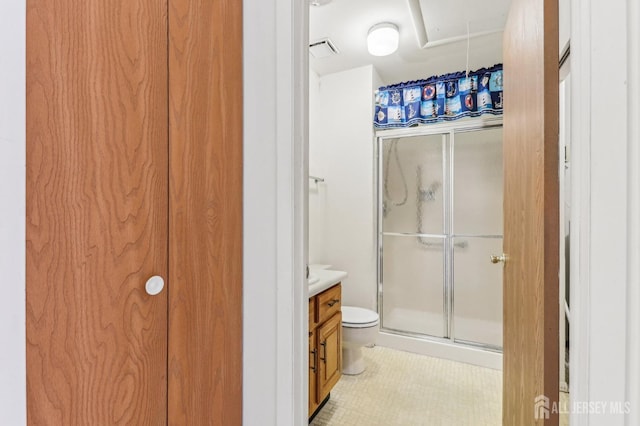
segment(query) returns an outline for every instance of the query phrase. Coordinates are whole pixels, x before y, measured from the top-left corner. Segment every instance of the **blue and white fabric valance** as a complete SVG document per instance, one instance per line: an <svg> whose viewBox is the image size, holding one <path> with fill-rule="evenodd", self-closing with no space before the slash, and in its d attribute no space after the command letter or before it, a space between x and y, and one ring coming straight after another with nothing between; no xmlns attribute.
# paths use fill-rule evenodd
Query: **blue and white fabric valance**
<svg viewBox="0 0 640 426"><path fill-rule="evenodd" d="M375 106L374 127L379 128L409 127L418 124L423 124L460 119L464 117L474 117L484 114L501 115L503 110L503 68L501 63L489 68L485 68L471 72L467 76L466 72L460 72L382 87L375 94Z"/></svg>

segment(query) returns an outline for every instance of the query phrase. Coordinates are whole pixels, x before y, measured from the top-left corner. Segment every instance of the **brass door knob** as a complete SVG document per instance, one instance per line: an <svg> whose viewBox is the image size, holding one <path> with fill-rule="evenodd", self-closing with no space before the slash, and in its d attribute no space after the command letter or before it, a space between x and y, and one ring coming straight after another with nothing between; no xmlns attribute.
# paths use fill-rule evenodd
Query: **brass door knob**
<svg viewBox="0 0 640 426"><path fill-rule="evenodd" d="M507 255L503 253L504 254L498 255L491 255L490 257L491 263L496 264L502 262L502 263L506 263L507 259Z"/></svg>

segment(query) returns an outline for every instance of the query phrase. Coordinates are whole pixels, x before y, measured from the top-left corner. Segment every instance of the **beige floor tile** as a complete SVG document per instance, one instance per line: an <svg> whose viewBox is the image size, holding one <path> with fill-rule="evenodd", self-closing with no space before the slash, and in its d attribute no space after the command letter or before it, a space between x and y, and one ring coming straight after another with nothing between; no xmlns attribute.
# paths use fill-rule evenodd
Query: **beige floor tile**
<svg viewBox="0 0 640 426"><path fill-rule="evenodd" d="M363 349L368 370L357 376L343 376L331 393L331 398L310 425L314 426L440 426L497 426L501 424L502 372L491 369L379 347Z"/></svg>
<svg viewBox="0 0 640 426"><path fill-rule="evenodd" d="M563 407L569 407L569 393L561 392L560 393L560 406ZM560 418L559 425L562 426L569 426L569 415L566 411L560 413Z"/></svg>

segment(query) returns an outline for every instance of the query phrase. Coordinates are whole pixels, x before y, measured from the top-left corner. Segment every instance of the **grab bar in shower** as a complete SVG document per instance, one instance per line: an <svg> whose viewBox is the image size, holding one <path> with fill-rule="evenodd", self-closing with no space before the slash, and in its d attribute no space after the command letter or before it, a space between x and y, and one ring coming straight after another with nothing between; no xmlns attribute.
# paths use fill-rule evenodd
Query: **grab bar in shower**
<svg viewBox="0 0 640 426"><path fill-rule="evenodd" d="M439 242L427 242L423 241L423 237L417 236L418 240L420 244L428 247L443 247L444 245L443 243ZM469 244L468 241L459 241L461 242L456 242L454 243L454 247L460 248L465 249L463 248L468 248Z"/></svg>

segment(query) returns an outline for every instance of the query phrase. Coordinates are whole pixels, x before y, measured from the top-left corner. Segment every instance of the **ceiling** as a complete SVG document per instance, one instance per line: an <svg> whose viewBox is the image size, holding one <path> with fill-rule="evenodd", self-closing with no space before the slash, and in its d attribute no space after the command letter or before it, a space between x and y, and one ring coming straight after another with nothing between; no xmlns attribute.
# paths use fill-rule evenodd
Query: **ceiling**
<svg viewBox="0 0 640 426"><path fill-rule="evenodd" d="M502 34L511 0L333 0L322 6L310 6L310 43L329 37L340 52L336 55L324 58L315 58L310 55L310 67L320 76L366 65L373 64L386 84L425 78L433 75L465 70L467 65L467 22L471 36L469 40L469 68L472 70L493 65L502 61ZM366 38L369 28L380 22L391 22L398 26L400 33L400 47L394 54L384 57L374 57L366 51ZM420 44L427 41L425 49ZM421 42L418 34L422 31Z"/></svg>

